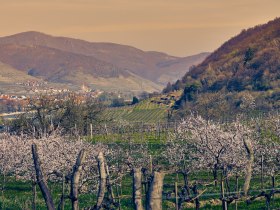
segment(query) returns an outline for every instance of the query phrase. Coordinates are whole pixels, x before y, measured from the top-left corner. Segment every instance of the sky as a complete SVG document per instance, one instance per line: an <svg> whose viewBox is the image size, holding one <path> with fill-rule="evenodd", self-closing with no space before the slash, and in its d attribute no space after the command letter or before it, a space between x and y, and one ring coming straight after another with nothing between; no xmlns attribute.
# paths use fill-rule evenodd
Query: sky
<svg viewBox="0 0 280 210"><path fill-rule="evenodd" d="M187 56L202 52L210 52L214 50L227 40L241 32L241 30L260 24L268 22L276 17L280 17L280 0L163 0L0 0L0 37L27 31L39 31L50 35L72 37L94 42L111 42L121 44L130 45L146 51L159 51L178 56Z"/></svg>

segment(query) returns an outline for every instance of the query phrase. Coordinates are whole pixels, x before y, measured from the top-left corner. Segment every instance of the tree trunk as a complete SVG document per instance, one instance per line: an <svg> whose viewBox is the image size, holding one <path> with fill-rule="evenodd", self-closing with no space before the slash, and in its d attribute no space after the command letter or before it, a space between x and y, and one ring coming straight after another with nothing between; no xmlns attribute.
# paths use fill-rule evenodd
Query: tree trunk
<svg viewBox="0 0 280 210"><path fill-rule="evenodd" d="M163 187L164 173L155 171L153 174L153 177L149 187L147 205L147 210L162 210L162 193Z"/></svg>
<svg viewBox="0 0 280 210"><path fill-rule="evenodd" d="M106 175L105 164L105 160L104 156L102 152L100 152L97 158L98 162L99 176L99 188L98 192L97 199L96 209L100 209L105 195L106 187Z"/></svg>
<svg viewBox="0 0 280 210"><path fill-rule="evenodd" d="M195 204L196 208L195 206L196 210L198 210L200 209L200 204L198 196L198 194L199 196L197 187L197 183L196 181L193 188L193 192L196 198L195 199Z"/></svg>
<svg viewBox="0 0 280 210"><path fill-rule="evenodd" d="M60 200L58 207L58 210L64 210L65 200L65 176L66 175L62 174L62 192Z"/></svg>
<svg viewBox="0 0 280 210"><path fill-rule="evenodd" d="M244 184L243 186L244 196L246 196L248 195L248 191L250 186L250 183L252 175L252 168L254 161L254 154L252 146L250 141L246 139L244 139L244 144L247 154L248 161L246 167L246 171Z"/></svg>
<svg viewBox="0 0 280 210"><path fill-rule="evenodd" d="M111 204L115 204L115 198L112 185L108 166L107 164L105 168L106 169L106 173L107 177L106 176L107 190L108 194L110 198L110 202Z"/></svg>
<svg viewBox="0 0 280 210"><path fill-rule="evenodd" d="M134 209L137 210L143 210L142 199L142 175L141 168L134 168L133 171L133 197Z"/></svg>
<svg viewBox="0 0 280 210"><path fill-rule="evenodd" d="M72 176L71 177L71 189L70 196L72 204L72 210L77 210L79 209L78 202L78 196L79 182L82 170L82 165L85 160L85 155L86 157L85 151L83 148L79 153L77 158L76 163L73 168Z"/></svg>
<svg viewBox="0 0 280 210"><path fill-rule="evenodd" d="M217 163L214 165L213 174L215 185L216 187L218 183L218 163Z"/></svg>
<svg viewBox="0 0 280 210"><path fill-rule="evenodd" d="M188 172L185 171L181 174L183 174L184 182L184 186L186 190L187 195L189 198L190 194L190 191L188 177Z"/></svg>
<svg viewBox="0 0 280 210"><path fill-rule="evenodd" d="M35 169L37 182L39 186L45 201L47 209L50 210L55 210L55 208L52 197L47 185L43 172L42 173L41 162L38 153L36 144L33 144L32 147L32 153Z"/></svg>

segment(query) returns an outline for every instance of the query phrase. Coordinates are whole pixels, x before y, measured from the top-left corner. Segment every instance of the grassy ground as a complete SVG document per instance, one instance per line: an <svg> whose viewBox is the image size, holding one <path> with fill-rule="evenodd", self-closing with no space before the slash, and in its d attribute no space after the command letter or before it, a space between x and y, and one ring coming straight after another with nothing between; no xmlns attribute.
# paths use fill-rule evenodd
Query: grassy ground
<svg viewBox="0 0 280 210"><path fill-rule="evenodd" d="M17 180L12 177L8 177L7 183L5 188L4 195L0 195L0 209L14 210L21 209L31 209L32 199L32 190L31 183ZM212 180L213 180L210 173L200 172L195 174L191 174L190 179L192 183L196 180L203 184L198 185L199 193L207 189L200 197L201 209L221 209L220 194L220 186L215 186ZM132 177L128 175L123 179L121 191L122 198L120 199L121 209L125 210L128 209L133 209L131 196L132 190ZM183 184L183 177L174 175L174 173L165 177L164 183L168 185L164 187L164 192L171 192L174 190L173 185L176 179L178 182L178 190ZM266 209L266 204L264 199L259 199L248 205L243 201L238 201L237 203L238 209ZM92 206L96 203L96 196L93 194L81 194L79 198L81 208ZM50 188L56 204L58 206L62 186L58 183L49 183ZM255 177L252 181L250 192L250 195L258 194L260 190L260 177ZM167 201L165 195L163 198L163 209L175 209L175 201L174 194L172 194L172 198ZM280 197L277 194L271 201L270 209L280 209ZM38 187L37 188L38 195L37 198L37 209L45 209L44 201ZM266 178L264 184L264 188L271 188L270 178ZM188 204L184 204L184 209L194 209L194 204L190 203ZM71 204L68 199L65 204L65 209L71 209ZM236 202L230 204L228 209L235 209ZM231 179L230 181L232 192L234 187L234 179ZM243 180L241 178L240 183L240 189L241 189ZM205 187L204 184L211 182L213 183ZM278 183L276 187L280 187Z"/></svg>
<svg viewBox="0 0 280 210"><path fill-rule="evenodd" d="M8 177L6 186L5 187L4 196L0 194L0 209L14 210L21 209L31 209L32 199L32 187L30 182L17 180L13 177ZM204 192L199 198L201 205L201 209L221 209L220 194L220 185L215 186L211 172L206 172L204 171L190 174L190 183L194 184L195 180L199 183L198 188L199 193ZM149 154L156 154L165 145L166 137L166 133L136 133L130 133L130 137L135 140L135 143L140 142L144 140L148 142ZM170 174L165 176L164 185L164 192L171 192L171 199L167 199L166 196L163 196L163 209L175 209L174 186L175 181L177 181L179 193L184 184L182 176L173 174ZM122 210L133 209L132 200L132 178L128 173L122 181L121 190L121 197L120 202ZM93 142L114 143L123 143L124 138L123 134L112 134L108 135L95 135L92 139L88 138L87 140ZM251 205L247 205L245 201L238 201L237 203L238 209L267 209L265 200L263 198L254 201ZM89 193L87 194L80 194L79 200L80 208L88 207L94 205L96 201L96 193ZM58 205L62 188L61 183L49 183L49 184L56 206ZM252 180L250 191L250 195L255 195L261 192L261 180L259 176L254 176ZM38 197L37 200L37 209L43 210L46 209L41 193L37 186ZM280 209L280 197L276 194L271 203L270 209ZM230 177L229 181L230 191L232 194L235 190L235 177ZM271 177L266 177L264 181L264 189L271 189ZM188 204L184 204L184 209L195 209L193 203ZM280 175L276 179L275 187L280 189ZM244 179L240 178L238 191L242 191L243 180ZM71 204L68 199L65 204L65 209L71 209ZM235 209L235 202L229 205L228 209ZM0 186L3 179L0 175ZM117 195L116 188L114 194ZM145 200L143 197L143 203Z"/></svg>

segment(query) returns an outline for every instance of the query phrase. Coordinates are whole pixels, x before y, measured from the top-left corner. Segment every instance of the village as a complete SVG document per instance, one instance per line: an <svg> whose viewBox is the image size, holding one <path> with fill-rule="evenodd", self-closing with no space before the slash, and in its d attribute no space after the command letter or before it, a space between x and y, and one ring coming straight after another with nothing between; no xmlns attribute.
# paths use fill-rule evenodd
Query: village
<svg viewBox="0 0 280 210"><path fill-rule="evenodd" d="M72 93L77 93L82 98L96 98L102 94L104 92L101 90L94 90L89 88L83 84L79 90L73 91L70 90L65 88L60 88L48 86L48 83L44 81L40 82L36 81L26 81L28 82L23 82L17 83L17 85L21 85L30 88L26 91L26 95L21 93L17 94L16 93L12 94L4 93L0 91L0 114L3 115L16 112L22 112L26 111L27 108L30 100L43 95L46 96L52 96L59 95L61 99L62 98L67 96L67 94Z"/></svg>

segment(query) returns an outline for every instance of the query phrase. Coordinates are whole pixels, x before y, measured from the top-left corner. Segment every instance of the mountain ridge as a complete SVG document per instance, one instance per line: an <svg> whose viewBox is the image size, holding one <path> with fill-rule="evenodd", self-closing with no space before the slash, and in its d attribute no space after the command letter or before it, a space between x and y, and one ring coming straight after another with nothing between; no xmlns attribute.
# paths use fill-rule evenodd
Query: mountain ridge
<svg viewBox="0 0 280 210"><path fill-rule="evenodd" d="M99 42L90 42L74 38L60 37L53 36L38 32L30 31L32 32L25 32L18 34L0 38L0 44L7 43L15 43L23 45L27 45L34 44L48 47L58 49L69 52L73 52L79 54L88 55L107 62L112 63L121 68L127 69L138 75L151 80L156 79L160 74L160 69L155 65L160 62L181 59L182 57L171 56L165 53L153 51L144 51L131 46L112 43ZM186 65L185 70L186 72L190 65ZM203 58L197 62L201 62L204 58Z"/></svg>
<svg viewBox="0 0 280 210"><path fill-rule="evenodd" d="M208 54L200 54L184 58L172 56L164 53L153 51L144 51L130 46L111 43L104 43L90 42L78 39L52 36L40 32L30 31L4 37L0 37L0 61L12 66L20 70L31 73L32 75L46 79L52 82L68 82L76 84L84 81L78 81L77 73L85 74L80 78L85 78L86 76L104 78L130 78L130 82L140 80L141 85L134 84L133 89L137 86L142 87L140 91L160 91L168 81L174 81L180 77L187 71L189 67L202 61ZM172 62L167 66L163 66L157 65L164 63ZM110 86L109 81L106 85L104 82L104 89L108 85ZM87 81L94 86L94 83L89 80Z"/></svg>
<svg viewBox="0 0 280 210"><path fill-rule="evenodd" d="M246 111L245 107L254 112L265 112L271 110L280 108L280 21L280 17L268 22L268 23L244 30L239 34L226 42L205 59L202 63L193 68L183 76L179 82L165 88L164 92L180 89L184 90L182 96L176 103L175 107L181 110L189 110L204 113L207 117L227 113L228 116Z"/></svg>

